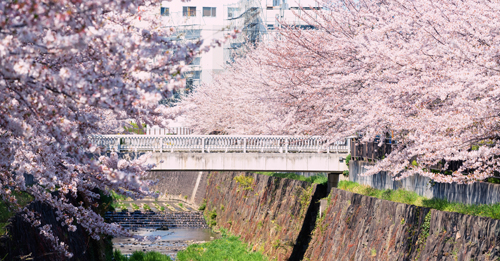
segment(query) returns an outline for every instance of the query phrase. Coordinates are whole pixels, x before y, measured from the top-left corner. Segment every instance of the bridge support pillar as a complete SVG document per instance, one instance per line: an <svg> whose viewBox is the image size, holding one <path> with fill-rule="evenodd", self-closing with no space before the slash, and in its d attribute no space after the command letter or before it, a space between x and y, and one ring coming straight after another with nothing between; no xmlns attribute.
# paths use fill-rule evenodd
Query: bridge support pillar
<svg viewBox="0 0 500 261"><path fill-rule="evenodd" d="M337 188L338 186L339 179L340 173L328 173L327 191L328 195L330 193L332 188Z"/></svg>

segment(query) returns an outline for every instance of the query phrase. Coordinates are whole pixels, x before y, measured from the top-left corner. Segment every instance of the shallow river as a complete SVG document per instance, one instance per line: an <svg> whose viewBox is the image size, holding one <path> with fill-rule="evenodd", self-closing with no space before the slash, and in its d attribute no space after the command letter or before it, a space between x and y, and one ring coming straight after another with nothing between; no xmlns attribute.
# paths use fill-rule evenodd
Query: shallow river
<svg viewBox="0 0 500 261"><path fill-rule="evenodd" d="M189 245L195 243L201 243L212 240L219 237L220 235L213 232L209 229L193 228L174 228L166 231L144 228L146 229L140 229L132 230L133 234L144 236L159 236L162 238L154 242L146 241L141 242L134 239L123 237L117 237L112 240L114 249L119 249L123 255L128 255L136 251L142 251L146 252L150 251L154 251L169 255L174 259L177 253L177 252L185 249Z"/></svg>

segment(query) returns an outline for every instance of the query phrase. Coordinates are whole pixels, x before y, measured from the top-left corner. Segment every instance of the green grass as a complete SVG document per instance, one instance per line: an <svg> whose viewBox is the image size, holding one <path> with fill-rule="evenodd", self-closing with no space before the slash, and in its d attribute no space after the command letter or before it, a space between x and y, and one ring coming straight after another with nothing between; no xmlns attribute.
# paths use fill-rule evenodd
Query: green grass
<svg viewBox="0 0 500 261"><path fill-rule="evenodd" d="M4 235L6 231L5 227L8 223L8 219L15 215L16 211L10 208L12 205L6 202L0 201L0 235ZM26 206L27 205L33 200L32 196L25 192L13 192L13 195L15 195L17 200L17 203L22 207Z"/></svg>
<svg viewBox="0 0 500 261"><path fill-rule="evenodd" d="M179 252L176 260L181 261L211 261L220 260L243 261L265 261L269 260L261 253L251 251L246 244L239 240L239 237L233 236L228 236L223 232L223 237L203 244L193 244L187 247L187 249ZM119 250L115 250L113 254L114 260L119 261L173 261L169 256L161 254L157 252L148 252L146 253L139 251L134 252L130 257L125 257Z"/></svg>
<svg viewBox="0 0 500 261"><path fill-rule="evenodd" d="M183 207L183 203L178 203L178 204L182 209Z"/></svg>
<svg viewBox="0 0 500 261"><path fill-rule="evenodd" d="M135 210L139 210L140 208L137 204L133 203L131 203L132 208Z"/></svg>
<svg viewBox="0 0 500 261"><path fill-rule="evenodd" d="M141 251L136 251L129 257L124 256L119 250L115 250L113 254L114 260L117 261L172 261L172 259L168 256L154 251L145 253Z"/></svg>
<svg viewBox="0 0 500 261"><path fill-rule="evenodd" d="M116 192L111 190L111 194L112 198L114 201L125 200L127 199L127 197L122 195L117 194Z"/></svg>
<svg viewBox="0 0 500 261"><path fill-rule="evenodd" d="M199 207L198 210L203 211L204 211L206 207L206 202L207 204L206 199L204 199L202 203Z"/></svg>
<svg viewBox="0 0 500 261"><path fill-rule="evenodd" d="M496 184L500 184L500 179L498 178L488 178L486 181L486 182Z"/></svg>
<svg viewBox="0 0 500 261"><path fill-rule="evenodd" d="M301 175L299 175L295 173L286 173L266 172L256 172L254 173L275 177L285 178L303 181L313 183L319 184L326 185L328 180L327 176L323 175L320 174L309 177L305 177Z"/></svg>
<svg viewBox="0 0 500 261"><path fill-rule="evenodd" d="M140 129L138 124L134 122L130 122L131 127L124 127L125 132L128 132L138 134L145 134L144 131L145 126L146 128L146 124L142 123L143 128L142 130Z"/></svg>
<svg viewBox="0 0 500 261"><path fill-rule="evenodd" d="M146 204L143 204L143 208L146 212L147 211L151 210L151 208L148 204L144 203Z"/></svg>
<svg viewBox="0 0 500 261"><path fill-rule="evenodd" d="M264 255L258 252L252 252L247 246L247 245L240 241L238 237L234 236L228 236L205 243L201 244L194 244L189 246L186 250L180 251L177 255L177 261L208 261L221 260L244 261L263 261L268 259Z"/></svg>
<svg viewBox="0 0 500 261"><path fill-rule="evenodd" d="M117 194L115 191L110 191L112 203L111 201L111 210L115 210L118 211L123 210L127 210L127 206L123 203L121 201L129 199L125 196Z"/></svg>
<svg viewBox="0 0 500 261"><path fill-rule="evenodd" d="M117 202L113 201L114 202L110 205L114 208L112 209L118 210L122 210L127 209L126 205L125 204L121 202Z"/></svg>
<svg viewBox="0 0 500 261"><path fill-rule="evenodd" d="M160 211L165 211L165 207L159 205L159 204L155 202L153 203L155 207L156 208Z"/></svg>
<svg viewBox="0 0 500 261"><path fill-rule="evenodd" d="M355 182L349 181L340 181L338 185L339 189L345 190L364 195L397 202L413 205L435 209L443 211L460 213L475 216L489 217L496 219L500 219L500 204L492 204L470 205L459 203L451 203L445 200L439 199L430 199L420 196L416 193L400 189L396 190L378 190L366 185L361 185Z"/></svg>

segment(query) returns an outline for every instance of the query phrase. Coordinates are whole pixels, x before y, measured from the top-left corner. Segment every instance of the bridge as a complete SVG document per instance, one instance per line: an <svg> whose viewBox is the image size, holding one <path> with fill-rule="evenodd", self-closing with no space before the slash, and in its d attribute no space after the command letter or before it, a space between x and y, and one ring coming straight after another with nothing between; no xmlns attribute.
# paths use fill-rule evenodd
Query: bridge
<svg viewBox="0 0 500 261"><path fill-rule="evenodd" d="M95 135L90 137L92 144L103 148L108 151L115 151L121 153L130 153L153 152L148 162L156 164L155 170L182 171L266 171L289 172L325 172L338 174L349 168L344 162L350 148L349 140L331 142L327 139L316 136L246 136L216 135Z"/></svg>

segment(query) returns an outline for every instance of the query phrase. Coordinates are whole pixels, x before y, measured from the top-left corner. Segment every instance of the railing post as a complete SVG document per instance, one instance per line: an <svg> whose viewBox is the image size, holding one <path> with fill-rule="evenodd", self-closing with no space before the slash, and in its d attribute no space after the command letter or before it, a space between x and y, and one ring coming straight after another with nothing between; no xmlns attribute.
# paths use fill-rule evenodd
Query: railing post
<svg viewBox="0 0 500 261"><path fill-rule="evenodd" d="M163 151L163 137L160 137L160 153L164 152Z"/></svg>
<svg viewBox="0 0 500 261"><path fill-rule="evenodd" d="M290 138L286 138L285 143L285 153L288 153L289 139Z"/></svg>
<svg viewBox="0 0 500 261"><path fill-rule="evenodd" d="M339 178L340 174L336 173L328 173L327 189L327 193L330 193L332 189L333 188L337 188L338 186Z"/></svg>
<svg viewBox="0 0 500 261"><path fill-rule="evenodd" d="M120 138L118 138L115 142L115 148L117 153L121 152L120 151Z"/></svg>
<svg viewBox="0 0 500 261"><path fill-rule="evenodd" d="M205 153L205 138L202 138L202 153Z"/></svg>
<svg viewBox="0 0 500 261"><path fill-rule="evenodd" d="M243 143L243 153L246 153L247 147L247 138L244 138Z"/></svg>

